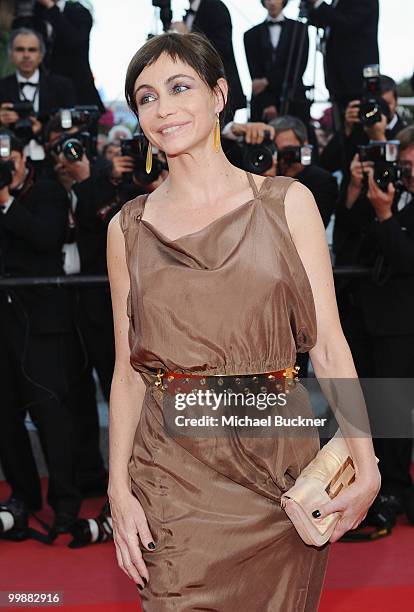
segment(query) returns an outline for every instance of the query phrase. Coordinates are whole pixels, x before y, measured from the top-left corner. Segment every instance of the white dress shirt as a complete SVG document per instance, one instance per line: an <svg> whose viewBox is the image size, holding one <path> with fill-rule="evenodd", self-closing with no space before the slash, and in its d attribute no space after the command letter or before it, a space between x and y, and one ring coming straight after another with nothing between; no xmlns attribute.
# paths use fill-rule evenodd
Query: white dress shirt
<svg viewBox="0 0 414 612"><path fill-rule="evenodd" d="M387 125L386 129L388 130L392 130L395 126L397 123L399 118L397 113L395 113L393 118L391 120Z"/></svg>
<svg viewBox="0 0 414 612"><path fill-rule="evenodd" d="M67 0L57 0L56 5L59 9L62 13L63 12L65 7L66 1Z"/></svg>
<svg viewBox="0 0 414 612"><path fill-rule="evenodd" d="M6 214L14 200L14 196L10 196L8 200L4 205L0 206L0 209L3 214Z"/></svg>
<svg viewBox="0 0 414 612"><path fill-rule="evenodd" d="M188 14L185 20L185 23L189 31L191 31L193 23L195 16L195 14ZM190 8L192 8L196 13L200 5L201 0L192 0L190 3Z"/></svg>
<svg viewBox="0 0 414 612"><path fill-rule="evenodd" d="M36 113L39 112L40 78L40 72L38 68L36 71L28 78L24 77L20 72L16 71L16 78L19 85L19 94L21 100L33 103L33 108ZM33 160L43 160L45 157L45 153L43 148L35 139L31 139L24 149L25 154ZM28 85L21 88L20 84L27 82L38 85L35 87Z"/></svg>
<svg viewBox="0 0 414 612"><path fill-rule="evenodd" d="M70 243L65 243L62 248L64 259L63 267L66 275L75 274L79 273L81 271L81 267L79 251L78 246L76 242ZM75 214L77 203L77 197L75 192L72 190L68 193L71 204L71 207L73 215Z"/></svg>
<svg viewBox="0 0 414 612"><path fill-rule="evenodd" d="M403 209L406 205L412 201L414 196L411 192L405 191L403 191L398 201L397 206L397 210L399 211Z"/></svg>
<svg viewBox="0 0 414 612"><path fill-rule="evenodd" d="M282 28L282 27L271 25L267 27L269 28L270 38L273 49L276 49L279 44ZM275 23L280 23L286 20L284 16L281 12L276 18L267 18L267 22L271 21Z"/></svg>
<svg viewBox="0 0 414 612"><path fill-rule="evenodd" d="M19 85L19 93L21 101L28 101L32 103L35 112L39 112L39 91L40 73L39 69L35 69L37 70L28 78L24 77L20 72L16 71L16 78ZM20 85L27 82L34 83L37 87L30 86L25 86L20 89Z"/></svg>

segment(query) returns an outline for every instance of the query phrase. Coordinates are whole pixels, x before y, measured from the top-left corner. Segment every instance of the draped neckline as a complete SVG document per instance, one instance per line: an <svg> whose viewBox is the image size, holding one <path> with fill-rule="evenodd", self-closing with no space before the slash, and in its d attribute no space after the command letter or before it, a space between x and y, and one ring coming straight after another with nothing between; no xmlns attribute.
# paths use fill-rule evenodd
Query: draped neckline
<svg viewBox="0 0 414 612"><path fill-rule="evenodd" d="M253 197L213 220L198 230L184 234L174 239L171 239L164 234L151 223L142 218L142 216L149 194L145 194L140 218L140 222L151 231L151 233L164 242L171 244L177 243L181 241L201 234L237 213L247 209L259 200L264 187L272 177L265 177L259 188L255 185L256 192ZM251 181L255 182L250 172L245 171L248 176L250 174L249 182L253 190Z"/></svg>

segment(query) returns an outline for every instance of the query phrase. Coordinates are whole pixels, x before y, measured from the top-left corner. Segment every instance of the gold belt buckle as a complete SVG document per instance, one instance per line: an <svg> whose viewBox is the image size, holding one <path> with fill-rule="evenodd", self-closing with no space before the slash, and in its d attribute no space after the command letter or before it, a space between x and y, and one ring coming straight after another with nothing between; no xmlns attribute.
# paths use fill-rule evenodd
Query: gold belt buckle
<svg viewBox="0 0 414 612"><path fill-rule="evenodd" d="M157 371L157 376L156 374L157 379L154 384L157 387L163 392L164 391L163 386L163 382L162 378L163 376L162 369L159 368Z"/></svg>
<svg viewBox="0 0 414 612"><path fill-rule="evenodd" d="M297 377L300 368L301 367L296 365L291 367L285 368L285 371L284 376L289 380L294 380L298 381L298 375Z"/></svg>

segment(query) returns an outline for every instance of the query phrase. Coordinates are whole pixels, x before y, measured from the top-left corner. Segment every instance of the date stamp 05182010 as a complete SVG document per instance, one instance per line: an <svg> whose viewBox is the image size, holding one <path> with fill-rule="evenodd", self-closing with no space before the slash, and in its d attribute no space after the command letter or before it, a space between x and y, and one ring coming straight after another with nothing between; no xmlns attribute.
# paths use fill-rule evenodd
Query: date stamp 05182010
<svg viewBox="0 0 414 612"><path fill-rule="evenodd" d="M6 591L0 591L0 609L10 607L19 607L23 608L28 606L32 607L37 606L41 607L50 606L59 606L63 604L63 592L38 592Z"/></svg>

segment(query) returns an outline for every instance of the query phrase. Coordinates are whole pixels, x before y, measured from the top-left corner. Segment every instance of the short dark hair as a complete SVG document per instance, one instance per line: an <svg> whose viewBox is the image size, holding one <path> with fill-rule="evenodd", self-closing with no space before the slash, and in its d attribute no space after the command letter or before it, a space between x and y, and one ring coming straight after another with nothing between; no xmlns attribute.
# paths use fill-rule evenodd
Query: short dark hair
<svg viewBox="0 0 414 612"><path fill-rule="evenodd" d="M380 75L380 83L381 93L383 94L392 91L394 95L394 96L396 100L398 96L397 85L394 79L386 75Z"/></svg>
<svg viewBox="0 0 414 612"><path fill-rule="evenodd" d="M20 35L26 36L31 35L35 36L38 40L41 54L42 58L44 57L46 49L44 40L42 36L38 31L27 28L22 27L14 30L10 33L8 41L8 50L9 56L12 51L15 39Z"/></svg>
<svg viewBox="0 0 414 612"><path fill-rule="evenodd" d="M139 119L135 96L135 83L138 77L145 68L153 63L164 53L168 55L175 61L177 57L182 61L192 67L213 92L219 78L226 78L224 66L220 56L215 48L203 34L192 32L184 34L173 32L166 32L151 38L139 49L130 62L127 71L125 85L125 95L128 106ZM230 102L230 88L227 103L222 92L224 104L223 110L219 114L221 127L222 126L226 109Z"/></svg>
<svg viewBox="0 0 414 612"><path fill-rule="evenodd" d="M276 118L268 123L275 129L275 136L285 131L292 130L300 143L303 146L308 138L308 132L306 127L304 123L298 118L294 116L289 115L285 115Z"/></svg>
<svg viewBox="0 0 414 612"><path fill-rule="evenodd" d="M10 150L20 152L18 153L23 154L24 150L24 143L18 138L15 135L11 130L8 130L4 128L0 128L0 136L4 135L8 135L10 138Z"/></svg>
<svg viewBox="0 0 414 612"><path fill-rule="evenodd" d="M395 138L400 141L400 153L414 146L414 125L411 125L399 131Z"/></svg>
<svg viewBox="0 0 414 612"><path fill-rule="evenodd" d="M284 0L283 4L283 8L285 8L288 3L289 0ZM265 3L264 0L261 0L261 4L265 7Z"/></svg>

